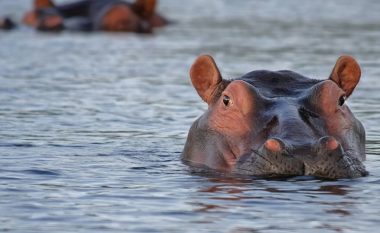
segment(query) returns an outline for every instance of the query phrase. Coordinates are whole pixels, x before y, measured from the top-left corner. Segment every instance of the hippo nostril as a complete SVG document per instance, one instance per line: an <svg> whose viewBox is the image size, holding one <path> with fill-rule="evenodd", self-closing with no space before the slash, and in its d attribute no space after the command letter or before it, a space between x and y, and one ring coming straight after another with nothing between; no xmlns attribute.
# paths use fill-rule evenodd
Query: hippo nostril
<svg viewBox="0 0 380 233"><path fill-rule="evenodd" d="M324 149L330 151L336 150L340 145L338 141L333 137L329 136L325 136L327 137L323 137L318 140L318 144L321 149Z"/></svg>
<svg viewBox="0 0 380 233"><path fill-rule="evenodd" d="M280 140L275 138L270 138L272 139L268 139L264 144L264 147L269 151L275 153L279 153L283 151L285 147L284 143Z"/></svg>
<svg viewBox="0 0 380 233"><path fill-rule="evenodd" d="M339 143L333 138L330 138L326 143L326 148L329 150L335 150L339 147Z"/></svg>

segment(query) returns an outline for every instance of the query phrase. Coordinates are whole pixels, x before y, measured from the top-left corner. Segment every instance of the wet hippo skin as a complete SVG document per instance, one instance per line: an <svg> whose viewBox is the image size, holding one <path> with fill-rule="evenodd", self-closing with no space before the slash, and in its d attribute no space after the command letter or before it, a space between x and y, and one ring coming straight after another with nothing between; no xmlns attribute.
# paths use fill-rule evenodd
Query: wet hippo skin
<svg viewBox="0 0 380 233"><path fill-rule="evenodd" d="M362 125L351 112L345 101L352 93L360 79L361 71L359 66L355 59L349 56L340 56L328 79L322 80L311 79L292 71L284 70L275 72L264 70L253 71L238 78L231 80L223 79L213 58L207 55L199 56L192 66L190 72L191 82L201 98L208 104L208 110L194 122L190 129L182 155L182 161L194 168L206 168L221 172L245 175L270 177L308 175L332 179L341 178L354 178L368 175L362 162L365 158L365 131Z"/></svg>
<svg viewBox="0 0 380 233"><path fill-rule="evenodd" d="M156 0L138 0L133 3L129 3L121 0L83 0L59 5L55 5L51 0L34 0L34 9L28 12L24 15L23 22L28 25L44 31L60 30L65 29L83 31L93 31L98 30L120 32L130 32L147 33L152 32L153 27L159 27L167 25L168 21L155 12L156 8Z"/></svg>

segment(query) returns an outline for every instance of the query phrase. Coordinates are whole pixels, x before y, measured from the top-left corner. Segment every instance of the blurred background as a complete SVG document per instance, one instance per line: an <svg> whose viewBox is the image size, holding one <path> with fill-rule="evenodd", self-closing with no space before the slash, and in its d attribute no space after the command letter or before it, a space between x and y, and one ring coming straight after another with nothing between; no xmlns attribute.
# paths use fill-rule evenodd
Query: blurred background
<svg viewBox="0 0 380 233"><path fill-rule="evenodd" d="M40 33L22 26L12 31L0 31L0 232L251 232L368 232L376 232L379 226L380 206L380 125L380 84L378 80L380 73L380 2L373 0L286 1L276 0L257 1L197 0L188 1L160 0L159 12L176 23L158 30L152 35L65 32L59 33ZM327 79L339 55L344 54L355 56L362 68L362 79L348 103L354 113L365 125L367 132L367 168L370 176L353 180L323 181L305 178L294 178L285 181L271 180L247 180L192 174L179 160L190 124L207 108L190 84L188 70L197 56L205 53L213 55L225 78L234 78L256 69L290 69L312 78ZM0 16L9 15L18 23L24 12L31 8L31 1L19 0L1 0L0 5Z"/></svg>

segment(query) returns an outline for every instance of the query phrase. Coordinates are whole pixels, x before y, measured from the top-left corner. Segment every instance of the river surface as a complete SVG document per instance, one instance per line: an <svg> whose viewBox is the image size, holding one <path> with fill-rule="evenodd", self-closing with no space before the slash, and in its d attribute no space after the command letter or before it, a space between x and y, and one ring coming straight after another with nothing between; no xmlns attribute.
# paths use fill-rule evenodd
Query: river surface
<svg viewBox="0 0 380 233"><path fill-rule="evenodd" d="M130 34L78 33L42 34L23 27L11 32L0 32L0 232L187 232L228 232L234 233L259 232L379 232L380 225L380 1L331 0L327 1L279 0L261 1L195 0L189 1L161 0L160 11L177 23L158 31L152 36L142 36ZM179 159L191 123L207 108L190 84L188 71L195 58L203 52L214 56L225 78L237 77L255 69L290 69L314 78L327 78L340 54L352 54L361 64L363 72L362 79L348 104L367 129L367 160L365 164L370 173L368 177L351 180L326 181L305 177L300 177L283 180L257 180L194 174ZM18 20L29 5L29 0L1 0L0 15L8 14Z"/></svg>

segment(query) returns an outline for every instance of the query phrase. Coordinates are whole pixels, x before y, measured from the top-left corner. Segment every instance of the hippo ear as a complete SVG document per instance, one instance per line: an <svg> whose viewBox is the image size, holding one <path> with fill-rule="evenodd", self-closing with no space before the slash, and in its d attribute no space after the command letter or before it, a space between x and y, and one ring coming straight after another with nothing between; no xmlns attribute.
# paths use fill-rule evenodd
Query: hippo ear
<svg viewBox="0 0 380 233"><path fill-rule="evenodd" d="M339 57L333 70L330 76L330 80L331 80L338 84L339 87L346 92L347 97L351 95L354 89L358 83L360 79L361 74L361 70L359 65L353 57L349 56L345 55L347 56L343 56Z"/></svg>
<svg viewBox="0 0 380 233"><path fill-rule="evenodd" d="M211 56L207 55L200 55L196 60L192 66L190 71L190 75L192 83L199 95L206 103L210 104L212 100L213 94L215 90L222 81L222 78L219 70L214 60Z"/></svg>

